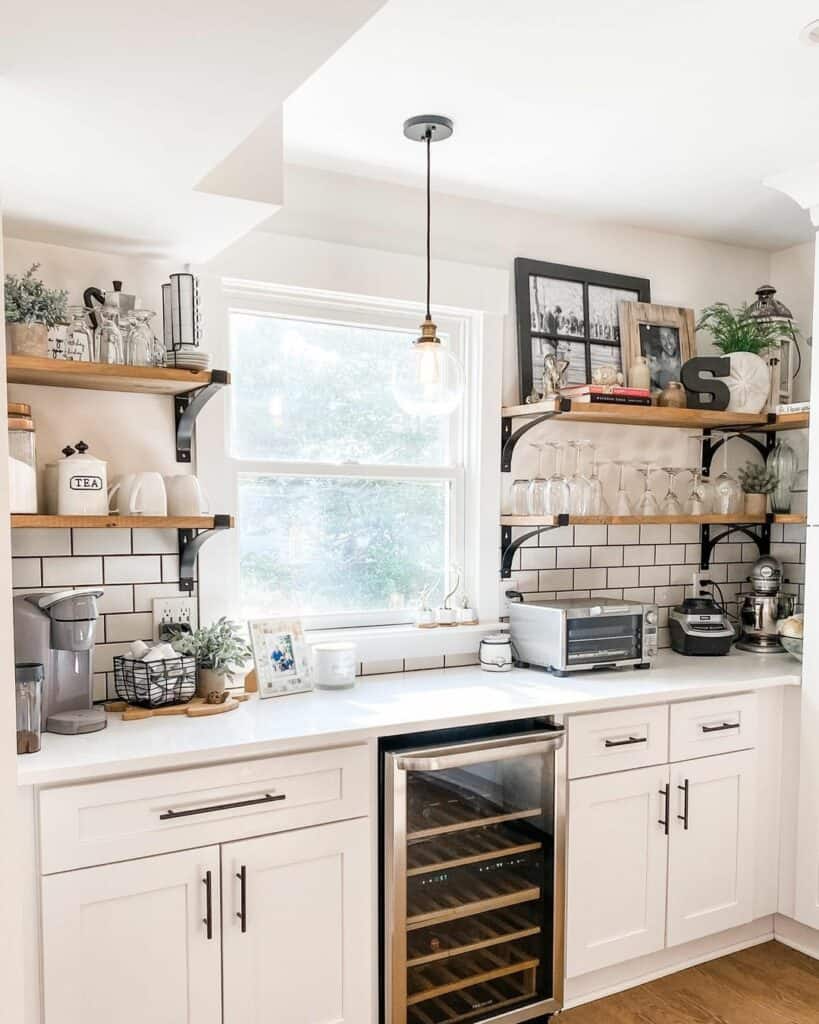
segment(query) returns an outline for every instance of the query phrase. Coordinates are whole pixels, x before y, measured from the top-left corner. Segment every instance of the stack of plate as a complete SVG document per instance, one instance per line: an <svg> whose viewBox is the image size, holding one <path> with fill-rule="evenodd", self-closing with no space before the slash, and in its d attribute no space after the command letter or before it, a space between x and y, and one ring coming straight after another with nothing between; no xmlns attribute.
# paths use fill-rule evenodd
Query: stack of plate
<svg viewBox="0 0 819 1024"><path fill-rule="evenodd" d="M168 364L181 368L184 368L201 371L210 371L212 358L210 353L204 351L193 345L183 345L173 354L169 354Z"/></svg>

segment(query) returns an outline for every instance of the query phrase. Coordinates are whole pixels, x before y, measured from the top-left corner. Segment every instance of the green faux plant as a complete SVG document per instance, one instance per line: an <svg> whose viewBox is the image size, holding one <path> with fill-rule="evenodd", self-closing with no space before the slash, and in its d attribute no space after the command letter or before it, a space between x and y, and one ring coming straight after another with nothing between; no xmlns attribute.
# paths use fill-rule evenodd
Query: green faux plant
<svg viewBox="0 0 819 1024"><path fill-rule="evenodd" d="M725 354L737 352L748 352L759 355L771 348L775 348L792 337L790 325L777 321L761 321L750 315L748 304L744 304L735 310L723 302L718 302L704 309L697 324L697 330L704 330L711 334L715 347Z"/></svg>
<svg viewBox="0 0 819 1024"><path fill-rule="evenodd" d="M41 279L34 276L40 265L34 262L22 277L10 274L5 275L5 319L7 323L31 324L42 324L50 328L68 322L67 309L67 294L65 290L48 289Z"/></svg>
<svg viewBox="0 0 819 1024"><path fill-rule="evenodd" d="M222 616L211 625L202 627L191 633L177 632L171 637L171 644L178 654L195 657L199 668L210 669L222 676L229 675L242 667L252 657L252 651L242 636L239 625Z"/></svg>
<svg viewBox="0 0 819 1024"><path fill-rule="evenodd" d="M747 462L738 471L738 475L743 491L747 494L769 494L774 491L778 483L778 476L765 466L755 463Z"/></svg>

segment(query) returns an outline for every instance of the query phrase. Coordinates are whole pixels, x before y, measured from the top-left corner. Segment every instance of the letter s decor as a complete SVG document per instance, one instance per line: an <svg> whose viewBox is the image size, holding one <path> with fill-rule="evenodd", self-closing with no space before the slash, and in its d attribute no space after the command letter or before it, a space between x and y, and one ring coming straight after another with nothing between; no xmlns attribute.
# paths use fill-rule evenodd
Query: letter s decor
<svg viewBox="0 0 819 1024"><path fill-rule="evenodd" d="M730 359L725 356L699 356L687 360L683 365L681 371L681 382L685 388L688 408L700 410L724 411L730 402L730 391L726 384L717 378L730 376Z"/></svg>

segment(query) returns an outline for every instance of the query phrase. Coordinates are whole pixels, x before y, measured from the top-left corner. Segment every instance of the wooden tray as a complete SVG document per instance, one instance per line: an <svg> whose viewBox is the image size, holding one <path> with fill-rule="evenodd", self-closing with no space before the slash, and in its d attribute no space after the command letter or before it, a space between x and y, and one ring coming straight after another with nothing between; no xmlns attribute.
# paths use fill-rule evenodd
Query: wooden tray
<svg viewBox="0 0 819 1024"><path fill-rule="evenodd" d="M109 701L104 704L105 710L113 713L122 712L122 721L142 720L147 718L180 715L191 717L201 717L225 713L236 710L241 702L247 701L249 694L238 692L233 694L222 704L208 704L203 697L195 697L189 702L185 704L172 705L155 708L147 708L131 705L123 701Z"/></svg>

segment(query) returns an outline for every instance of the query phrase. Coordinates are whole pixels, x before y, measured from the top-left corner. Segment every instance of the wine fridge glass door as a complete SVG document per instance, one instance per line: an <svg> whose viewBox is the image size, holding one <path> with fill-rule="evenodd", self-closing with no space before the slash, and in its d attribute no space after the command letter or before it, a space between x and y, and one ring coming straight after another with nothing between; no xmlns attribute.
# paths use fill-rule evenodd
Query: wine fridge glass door
<svg viewBox="0 0 819 1024"><path fill-rule="evenodd" d="M557 1010L562 1004L564 791L562 734L540 733L430 749L386 754L385 916L387 1024L453 1024L492 1021L514 1024Z"/></svg>

